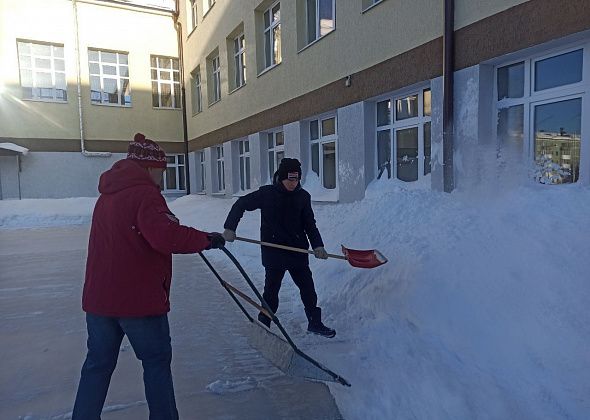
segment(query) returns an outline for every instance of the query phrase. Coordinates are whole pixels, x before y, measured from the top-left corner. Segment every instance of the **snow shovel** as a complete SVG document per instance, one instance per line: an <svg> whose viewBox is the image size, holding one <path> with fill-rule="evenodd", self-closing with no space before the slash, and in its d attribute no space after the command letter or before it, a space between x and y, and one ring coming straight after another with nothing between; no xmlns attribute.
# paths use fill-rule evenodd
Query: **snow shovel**
<svg viewBox="0 0 590 420"><path fill-rule="evenodd" d="M356 250L347 248L342 245L342 251L344 255L328 254L328 257L345 260L354 267L361 268L374 268L386 263L388 260L383 254L376 250ZM277 244L241 237L237 237L234 239L242 241L280 249L303 253L313 254L312 250L293 247Z"/></svg>

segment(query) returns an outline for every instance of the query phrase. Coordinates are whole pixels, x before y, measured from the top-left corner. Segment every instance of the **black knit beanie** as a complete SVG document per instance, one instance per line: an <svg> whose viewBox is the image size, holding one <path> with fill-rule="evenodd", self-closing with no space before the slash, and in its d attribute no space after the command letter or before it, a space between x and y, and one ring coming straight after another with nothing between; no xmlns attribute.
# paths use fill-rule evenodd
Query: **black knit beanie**
<svg viewBox="0 0 590 420"><path fill-rule="evenodd" d="M298 159L290 158L283 158L280 163L279 167L277 171L278 181L281 181L285 179L289 178L289 175L293 176L293 174L297 173L298 178L301 179L301 175L302 173L301 168L301 164Z"/></svg>

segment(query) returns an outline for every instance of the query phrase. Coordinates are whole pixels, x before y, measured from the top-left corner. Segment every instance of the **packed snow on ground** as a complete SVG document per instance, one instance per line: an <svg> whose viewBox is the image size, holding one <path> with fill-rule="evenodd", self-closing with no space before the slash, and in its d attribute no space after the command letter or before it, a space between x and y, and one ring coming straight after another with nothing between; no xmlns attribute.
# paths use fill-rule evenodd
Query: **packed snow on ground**
<svg viewBox="0 0 590 420"><path fill-rule="evenodd" d="M379 249L390 261L376 269L357 269L340 260L310 261L326 323L339 332L334 340L306 336L303 310L287 312L286 326L302 326L293 335L309 353L352 383L351 388L331 384L331 390L345 419L585 419L590 417L590 313L587 308L590 297L590 188L578 185L545 186L531 183L492 183L457 190L450 194L431 191L427 184L382 180L371 183L363 200L349 204L314 204L317 222L329 252L338 253L341 244L354 249ZM95 199L0 201L0 228L59 225L88 222ZM233 201L193 195L169 203L182 222L205 230L221 231L224 219ZM250 272L261 274L259 250L255 245L236 242L227 246ZM250 212L245 216L236 232L241 236L259 238L259 212ZM211 384L211 390L248 388L250 384L241 377L232 382ZM281 293L291 293L297 303L297 291L291 282L285 282Z"/></svg>

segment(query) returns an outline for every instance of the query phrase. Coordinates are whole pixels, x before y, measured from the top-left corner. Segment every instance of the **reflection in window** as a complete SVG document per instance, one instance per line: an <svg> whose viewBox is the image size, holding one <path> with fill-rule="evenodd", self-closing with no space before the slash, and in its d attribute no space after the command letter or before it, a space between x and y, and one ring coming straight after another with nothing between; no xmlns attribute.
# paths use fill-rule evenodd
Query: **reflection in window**
<svg viewBox="0 0 590 420"><path fill-rule="evenodd" d="M307 43L310 43L334 30L334 0L306 0L307 30Z"/></svg>
<svg viewBox="0 0 590 420"><path fill-rule="evenodd" d="M278 2L263 13L264 27L264 35L265 69L281 62L281 35L280 12L280 3Z"/></svg>
<svg viewBox="0 0 590 420"><path fill-rule="evenodd" d="M542 171L540 178L541 182L555 184L576 182L579 177L582 98L568 100L535 106L534 124L535 158Z"/></svg>
<svg viewBox="0 0 590 420"><path fill-rule="evenodd" d="M426 116L431 116L431 89L427 89L423 91L423 115Z"/></svg>
<svg viewBox="0 0 590 420"><path fill-rule="evenodd" d="M523 153L524 126L524 105L517 105L511 107L500 109L498 113L498 137L500 152L505 159L507 154L516 159Z"/></svg>
<svg viewBox="0 0 590 420"><path fill-rule="evenodd" d="M535 91L538 91L579 82L582 80L583 63L583 50L581 49L546 59L535 62Z"/></svg>
<svg viewBox="0 0 590 420"><path fill-rule="evenodd" d="M377 126L381 126L390 124L391 118L391 100L386 100L377 103Z"/></svg>
<svg viewBox="0 0 590 420"><path fill-rule="evenodd" d="M380 179L386 170L387 178L391 178L391 142L390 129L387 130L382 130L377 132L377 145L378 173L377 178Z"/></svg>
<svg viewBox="0 0 590 420"><path fill-rule="evenodd" d="M524 73L525 67L524 62L513 64L499 68L497 74L497 81L498 101L507 98L522 98L524 95Z"/></svg>
<svg viewBox="0 0 590 420"><path fill-rule="evenodd" d="M396 120L398 121L409 118L418 117L418 95L412 95L407 97L396 100Z"/></svg>
<svg viewBox="0 0 590 420"><path fill-rule="evenodd" d="M334 189L336 186L336 153L335 142L331 142L322 144L323 152L323 186L328 189Z"/></svg>
<svg viewBox="0 0 590 420"><path fill-rule="evenodd" d="M416 181L418 178L418 128L416 127L398 130L396 132L397 154L397 178L403 181Z"/></svg>
<svg viewBox="0 0 590 420"><path fill-rule="evenodd" d="M64 48L62 45L45 44L18 41L17 46L19 58L20 81L23 99L30 99L56 101L63 102L67 102L67 92L65 71Z"/></svg>
<svg viewBox="0 0 590 420"><path fill-rule="evenodd" d="M88 49L88 55L90 75L91 97L91 102L97 104L112 104L126 106L131 106L131 100L129 82L128 55L124 53L94 50Z"/></svg>
<svg viewBox="0 0 590 420"><path fill-rule="evenodd" d="M163 178L164 191L186 191L185 174L185 166L184 155L180 154L178 155L166 155L167 165Z"/></svg>
<svg viewBox="0 0 590 420"><path fill-rule="evenodd" d="M250 178L250 157L249 140L241 140L238 145L239 149L240 188L243 191L251 189Z"/></svg>

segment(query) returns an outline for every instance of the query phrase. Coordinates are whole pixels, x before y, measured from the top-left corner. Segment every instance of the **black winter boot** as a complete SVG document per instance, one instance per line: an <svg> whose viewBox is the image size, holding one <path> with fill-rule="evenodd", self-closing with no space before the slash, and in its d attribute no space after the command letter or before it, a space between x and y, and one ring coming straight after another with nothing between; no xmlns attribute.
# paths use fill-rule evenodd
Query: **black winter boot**
<svg viewBox="0 0 590 420"><path fill-rule="evenodd" d="M271 319L261 312L258 315L258 320L268 328L270 329L271 323Z"/></svg>
<svg viewBox="0 0 590 420"><path fill-rule="evenodd" d="M321 320L321 309L317 307L310 310L305 310L308 320L308 332L320 335L328 338L332 338L336 335L336 331L324 325Z"/></svg>

